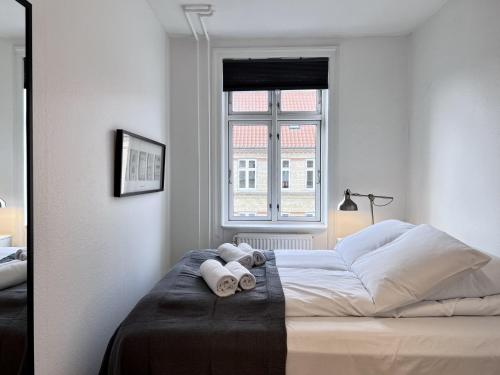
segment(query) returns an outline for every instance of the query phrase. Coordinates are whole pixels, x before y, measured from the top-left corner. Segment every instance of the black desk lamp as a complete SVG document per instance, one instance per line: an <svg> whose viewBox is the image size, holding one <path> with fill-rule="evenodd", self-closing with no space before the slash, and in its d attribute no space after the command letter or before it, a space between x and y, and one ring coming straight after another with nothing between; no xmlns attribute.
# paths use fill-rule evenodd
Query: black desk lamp
<svg viewBox="0 0 500 375"><path fill-rule="evenodd" d="M344 193L344 200L339 204L338 209L342 211L357 211L358 209L357 204L351 200L351 196L363 197L367 197L370 201L370 205L372 224L374 224L374 214L373 207L375 206L380 207L389 205L394 199L394 197L386 196L379 196L371 194L366 194L352 193L348 188ZM382 204L377 204L374 202L376 198L382 199L389 200L389 202Z"/></svg>
<svg viewBox="0 0 500 375"><path fill-rule="evenodd" d="M5 199L4 201L1 197L0 199L0 208L5 208L6 206L6 204Z"/></svg>

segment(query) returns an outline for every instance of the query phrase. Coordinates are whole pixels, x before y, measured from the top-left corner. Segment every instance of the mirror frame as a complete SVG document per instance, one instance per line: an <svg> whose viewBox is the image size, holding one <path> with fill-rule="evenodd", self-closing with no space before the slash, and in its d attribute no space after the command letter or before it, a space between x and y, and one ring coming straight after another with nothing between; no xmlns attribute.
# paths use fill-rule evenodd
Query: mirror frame
<svg viewBox="0 0 500 375"><path fill-rule="evenodd" d="M24 75L26 90L26 126L27 182L27 250L28 256L27 271L27 342L25 359L22 373L26 375L34 375L34 333L33 276L33 246L34 248L33 229L33 94L32 71L32 6L30 2L26 0L15 0L25 8L25 58Z"/></svg>

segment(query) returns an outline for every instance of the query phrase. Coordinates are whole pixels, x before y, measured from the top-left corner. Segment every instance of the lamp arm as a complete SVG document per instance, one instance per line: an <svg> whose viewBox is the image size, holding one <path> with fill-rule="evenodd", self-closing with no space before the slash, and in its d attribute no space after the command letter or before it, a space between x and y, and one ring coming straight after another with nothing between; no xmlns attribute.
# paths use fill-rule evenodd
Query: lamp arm
<svg viewBox="0 0 500 375"><path fill-rule="evenodd" d="M368 198L370 202L370 206L371 220L373 225L374 223L374 212L373 207L376 206L385 206L391 204L394 199L394 197L388 196L381 196L370 194L350 193L351 196L364 197L368 197ZM389 202L385 204L381 205L378 205L373 202L376 198L389 200Z"/></svg>
<svg viewBox="0 0 500 375"><path fill-rule="evenodd" d="M390 196L381 196L370 194L364 194L354 193L350 193L351 196L366 197L370 198L370 197L374 198L387 199L394 199L394 197Z"/></svg>

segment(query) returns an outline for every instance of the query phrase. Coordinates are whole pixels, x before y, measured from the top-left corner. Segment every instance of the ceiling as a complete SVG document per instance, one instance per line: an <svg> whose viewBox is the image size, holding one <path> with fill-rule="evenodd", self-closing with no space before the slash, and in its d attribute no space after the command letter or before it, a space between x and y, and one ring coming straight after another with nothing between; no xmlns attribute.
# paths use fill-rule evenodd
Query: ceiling
<svg viewBox="0 0 500 375"><path fill-rule="evenodd" d="M384 35L400 35L409 33L417 26L440 9L447 0L201 0L148 0L167 32L174 34L189 34L190 32L181 8L181 4L195 4L205 1L213 5L216 14L207 19L209 33L216 37L246 37L251 38L294 37L314 37Z"/></svg>
<svg viewBox="0 0 500 375"><path fill-rule="evenodd" d="M0 38L15 39L24 37L24 29L25 21L24 17L25 8L15 1L13 0L0 0Z"/></svg>

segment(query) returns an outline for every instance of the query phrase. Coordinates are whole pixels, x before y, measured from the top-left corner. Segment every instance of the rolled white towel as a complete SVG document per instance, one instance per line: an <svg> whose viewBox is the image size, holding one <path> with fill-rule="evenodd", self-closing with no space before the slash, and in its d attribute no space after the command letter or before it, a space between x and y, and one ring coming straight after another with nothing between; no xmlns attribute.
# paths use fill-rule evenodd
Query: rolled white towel
<svg viewBox="0 0 500 375"><path fill-rule="evenodd" d="M245 290L249 290L255 288L256 284L256 280L254 275L247 270L244 266L242 266L239 262L231 261L226 264L225 266L236 278L241 289Z"/></svg>
<svg viewBox="0 0 500 375"><path fill-rule="evenodd" d="M0 264L0 290L19 284L27 280L27 262L19 260L13 260L6 263Z"/></svg>
<svg viewBox="0 0 500 375"><path fill-rule="evenodd" d="M251 255L253 259L253 262L255 266L259 266L263 265L266 261L266 257L263 251L262 250L254 249L247 243L242 243L238 244L238 248Z"/></svg>
<svg viewBox="0 0 500 375"><path fill-rule="evenodd" d="M232 244L228 243L223 243L225 244L220 245L217 250L218 254L223 260L227 262L236 261L243 265L245 267L250 269L253 265L253 259L252 255L240 249Z"/></svg>
<svg viewBox="0 0 500 375"><path fill-rule="evenodd" d="M18 249L15 255L16 257L16 259L24 261L27 260L27 250L25 249Z"/></svg>
<svg viewBox="0 0 500 375"><path fill-rule="evenodd" d="M235 294L238 285L238 281L234 275L218 261L213 259L209 259L202 263L200 267L200 272L203 278L212 291L219 297L225 297Z"/></svg>

